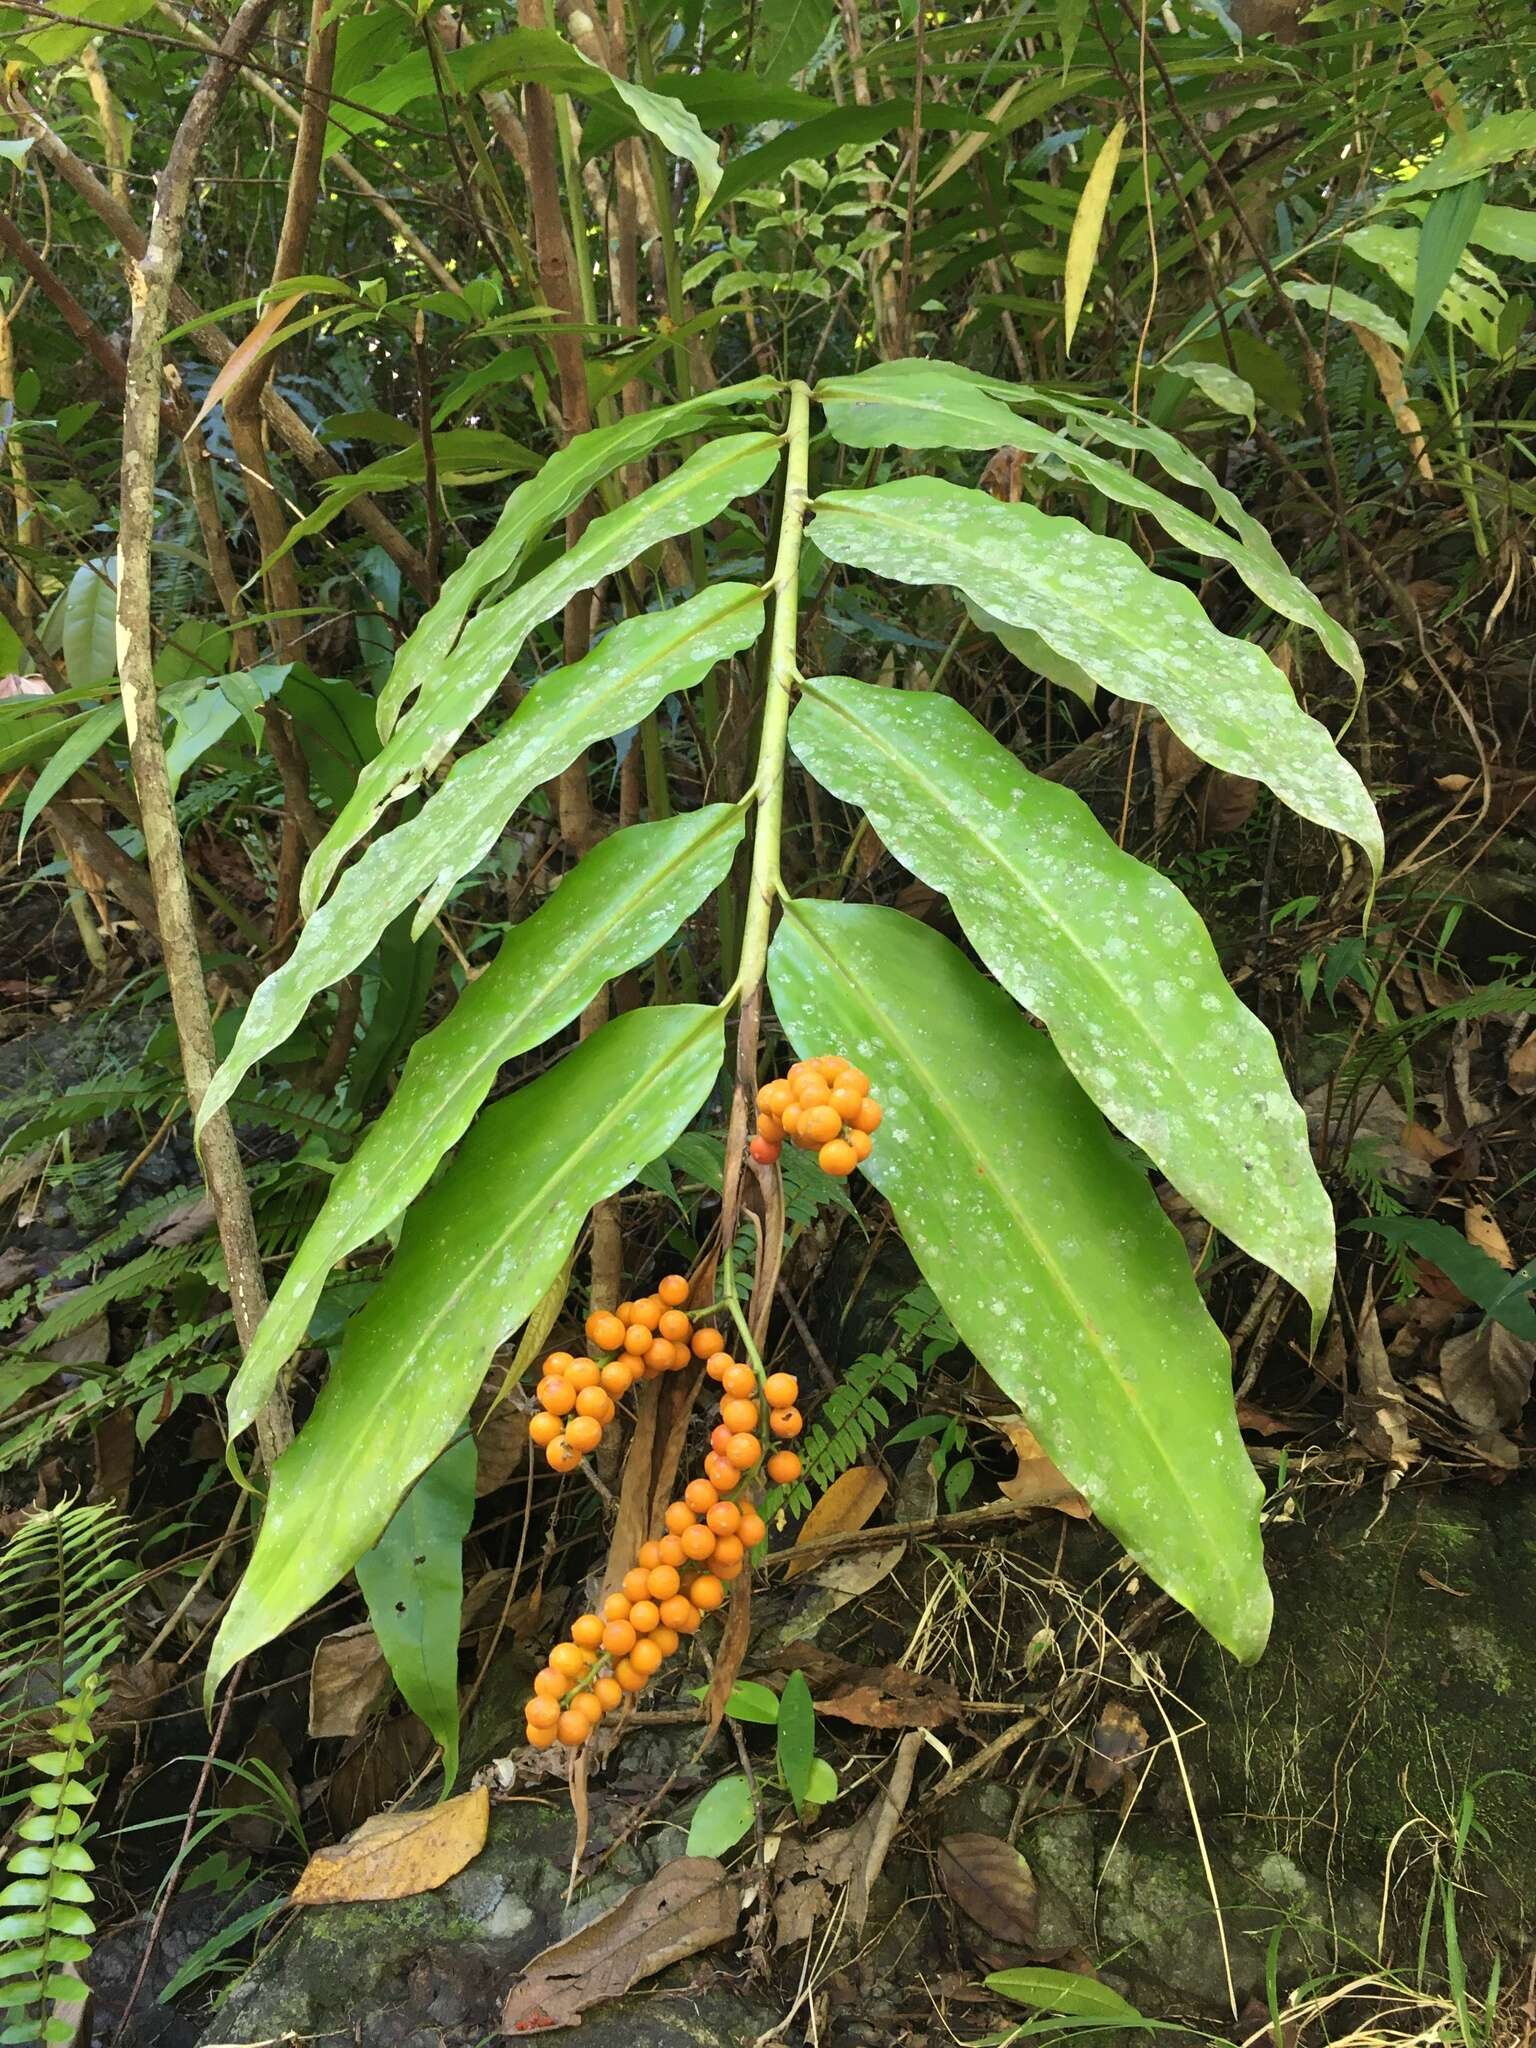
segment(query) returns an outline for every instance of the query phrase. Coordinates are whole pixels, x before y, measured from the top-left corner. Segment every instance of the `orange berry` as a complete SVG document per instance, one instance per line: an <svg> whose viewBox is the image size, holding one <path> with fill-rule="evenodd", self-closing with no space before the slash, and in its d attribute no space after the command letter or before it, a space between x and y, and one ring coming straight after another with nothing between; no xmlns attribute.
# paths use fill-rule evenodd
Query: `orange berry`
<svg viewBox="0 0 1536 2048"><path fill-rule="evenodd" d="M705 1459L705 1476L722 1492L728 1491L738 1483L740 1475L736 1468L721 1454L712 1451Z"/></svg>
<svg viewBox="0 0 1536 2048"><path fill-rule="evenodd" d="M723 1456L728 1455L728 1446L733 1432L722 1422L715 1426L711 1434L711 1451Z"/></svg>
<svg viewBox="0 0 1536 2048"><path fill-rule="evenodd" d="M715 1354L706 1362L706 1374L714 1381L723 1386L726 1377L736 1365L736 1361L727 1353L722 1351Z"/></svg>
<svg viewBox="0 0 1536 2048"><path fill-rule="evenodd" d="M775 1117L781 1117L794 1098L793 1088L787 1080L777 1079L766 1084L758 1090L757 1103L759 1110Z"/></svg>
<svg viewBox="0 0 1536 2048"><path fill-rule="evenodd" d="M631 1603L631 1613L633 1603L646 1597L646 1584L648 1573L648 1568L637 1566L626 1572L622 1582L623 1591Z"/></svg>
<svg viewBox="0 0 1536 2048"><path fill-rule="evenodd" d="M660 1667L663 1660L662 1652L652 1638L644 1638L636 1643L628 1660L635 1671L646 1677L653 1675Z"/></svg>
<svg viewBox="0 0 1536 2048"><path fill-rule="evenodd" d="M740 1536L746 1548L751 1549L763 1541L767 1533L766 1523L755 1509L749 1508L743 1512L739 1530Z"/></svg>
<svg viewBox="0 0 1536 2048"><path fill-rule="evenodd" d="M680 1579L678 1568L660 1563L648 1574L648 1592L651 1600L659 1604L679 1591Z"/></svg>
<svg viewBox="0 0 1536 2048"><path fill-rule="evenodd" d="M736 1533L742 1519L742 1510L734 1501L721 1500L707 1512L706 1521L710 1530L719 1537Z"/></svg>
<svg viewBox="0 0 1536 2048"><path fill-rule="evenodd" d="M542 1727L530 1723L525 1726L525 1737L530 1747L543 1750L552 1747L556 1739L555 1727Z"/></svg>
<svg viewBox="0 0 1536 2048"><path fill-rule="evenodd" d="M829 1079L842 1073L850 1064L846 1057L837 1053L818 1055L813 1064Z"/></svg>
<svg viewBox="0 0 1536 2048"><path fill-rule="evenodd" d="M713 1553L717 1540L713 1531L703 1524L696 1523L681 1532L680 1540L686 1559L695 1562L706 1561Z"/></svg>
<svg viewBox="0 0 1536 2048"><path fill-rule="evenodd" d="M577 1416L594 1418L602 1426L612 1420L615 1412L613 1400L600 1385L594 1384L583 1388L577 1395L576 1406Z"/></svg>
<svg viewBox="0 0 1536 2048"><path fill-rule="evenodd" d="M829 1104L815 1107L806 1111L801 1120L801 1137L812 1144L821 1145L840 1136L843 1122L842 1116Z"/></svg>
<svg viewBox="0 0 1536 2048"><path fill-rule="evenodd" d="M728 1397L719 1404L722 1423L732 1434L755 1431L759 1422L758 1403L754 1400L738 1399Z"/></svg>
<svg viewBox="0 0 1536 2048"><path fill-rule="evenodd" d="M564 1371L563 1378L565 1383L579 1391L597 1386L600 1369L595 1361L586 1356L571 1361Z"/></svg>
<svg viewBox="0 0 1536 2048"><path fill-rule="evenodd" d="M861 1164L869 1157L872 1149L872 1141L868 1134L856 1126L849 1128L847 1141L853 1150L856 1160Z"/></svg>
<svg viewBox="0 0 1536 2048"><path fill-rule="evenodd" d="M705 1514L719 1500L716 1490L707 1479L695 1478L686 1488L683 1497L686 1504L695 1514Z"/></svg>
<svg viewBox="0 0 1536 2048"><path fill-rule="evenodd" d="M705 1361L724 1348L724 1339L718 1331L710 1328L696 1330L691 1341L691 1349L694 1356Z"/></svg>
<svg viewBox="0 0 1536 2048"><path fill-rule="evenodd" d="M551 1668L546 1667L537 1674L534 1680L534 1692L536 1696L559 1701L568 1689L568 1683L563 1675Z"/></svg>
<svg viewBox="0 0 1536 2048"><path fill-rule="evenodd" d="M767 1462L767 1475L774 1483L782 1484L792 1483L800 1478L803 1468L801 1457L793 1451L783 1450L771 1454Z"/></svg>
<svg viewBox="0 0 1536 2048"><path fill-rule="evenodd" d="M750 1398L756 1395L756 1377L750 1365L733 1362L726 1373L721 1376L721 1384L725 1395L735 1398Z"/></svg>
<svg viewBox="0 0 1536 2048"><path fill-rule="evenodd" d="M624 1351L629 1355L641 1358L650 1348L654 1340L654 1334L648 1326L636 1322L630 1325L626 1330L623 1342Z"/></svg>
<svg viewBox="0 0 1536 2048"><path fill-rule="evenodd" d="M860 1104L863 1098L854 1091L841 1084L833 1088L830 1106L835 1113L840 1124L852 1122L857 1116Z"/></svg>
<svg viewBox="0 0 1536 2048"><path fill-rule="evenodd" d="M800 1104L796 1101L787 1106L782 1115L782 1121L785 1132L798 1142L801 1120L803 1113Z"/></svg>
<svg viewBox="0 0 1536 2048"><path fill-rule="evenodd" d="M536 1397L546 1413L558 1417L568 1414L575 1406L577 1390L563 1379L546 1376L537 1384Z"/></svg>
<svg viewBox="0 0 1536 2048"><path fill-rule="evenodd" d="M630 1620L637 1634L642 1636L647 1635L659 1624L660 1617L657 1604L648 1597L636 1601L632 1607Z"/></svg>
<svg viewBox="0 0 1536 2048"><path fill-rule="evenodd" d="M801 1115L801 1123L804 1128L807 1112L817 1107L830 1105L831 1090L825 1079L818 1075L811 1075L802 1080L796 1089Z"/></svg>
<svg viewBox="0 0 1536 2048"><path fill-rule="evenodd" d="M841 1138L835 1138L821 1146L818 1155L818 1164L824 1172L833 1177L846 1177L854 1171L858 1163L857 1157L851 1145Z"/></svg>
<svg viewBox="0 0 1536 2048"><path fill-rule="evenodd" d="M669 1533L658 1546L660 1565L680 1569L686 1556L679 1536Z"/></svg>
<svg viewBox="0 0 1536 2048"><path fill-rule="evenodd" d="M585 1332L589 1340L597 1349L613 1353L622 1347L626 1327L612 1311L595 1311L586 1319Z"/></svg>
<svg viewBox="0 0 1536 2048"><path fill-rule="evenodd" d="M648 1573L650 1569L660 1562L660 1553L658 1541L648 1540L640 1545L636 1555L637 1566L644 1572Z"/></svg>
<svg viewBox="0 0 1536 2048"><path fill-rule="evenodd" d="M627 1326L634 1321L633 1302L625 1301L616 1305L614 1313L621 1324Z"/></svg>
<svg viewBox="0 0 1536 2048"><path fill-rule="evenodd" d="M869 1077L855 1066L845 1065L839 1073L837 1085L862 1097L867 1096L870 1086Z"/></svg>
<svg viewBox="0 0 1536 2048"><path fill-rule="evenodd" d="M591 1728L595 1728L604 1717L604 1706L593 1691L589 1690L576 1694L570 1702L570 1710L582 1716Z"/></svg>
<svg viewBox="0 0 1536 2048"><path fill-rule="evenodd" d="M661 1605L661 1627L674 1631L686 1631L692 1603L686 1597L678 1593Z"/></svg>
<svg viewBox="0 0 1536 2048"><path fill-rule="evenodd" d="M622 1592L611 1592L604 1598L602 1609L603 1618L607 1621L627 1620L631 1603L629 1596Z"/></svg>
<svg viewBox="0 0 1536 2048"><path fill-rule="evenodd" d="M760 1111L756 1120L756 1133L772 1145L781 1142L784 1134L784 1126L779 1116Z"/></svg>
<svg viewBox="0 0 1536 2048"><path fill-rule="evenodd" d="M567 1679L574 1680L584 1677L590 1668L592 1660L589 1654L572 1642L558 1643L550 1652L549 1665L551 1669Z"/></svg>
<svg viewBox="0 0 1536 2048"><path fill-rule="evenodd" d="M751 1158L760 1165L767 1166L778 1162L781 1155L781 1144L772 1142L759 1135L752 1138L748 1148Z"/></svg>
<svg viewBox="0 0 1536 2048"><path fill-rule="evenodd" d="M597 1449L602 1440L602 1424L594 1417L587 1415L575 1415L568 1420L565 1431L565 1439L570 1448L578 1454L584 1455Z"/></svg>
<svg viewBox="0 0 1536 2048"><path fill-rule="evenodd" d="M626 1353L602 1366L598 1384L611 1400L616 1401L629 1391L636 1376Z"/></svg>
<svg viewBox="0 0 1536 2048"><path fill-rule="evenodd" d="M852 1120L860 1131L870 1135L878 1128L883 1119L883 1111L880 1104L871 1098L866 1098L861 1104L856 1117Z"/></svg>
<svg viewBox="0 0 1536 2048"><path fill-rule="evenodd" d="M582 1455L563 1434L554 1439L545 1449L546 1460L551 1469L562 1475L572 1472L580 1465Z"/></svg>
<svg viewBox="0 0 1536 2048"><path fill-rule="evenodd" d="M547 1355L542 1370L548 1376L561 1377L574 1361L572 1354L562 1350L556 1350Z"/></svg>
<svg viewBox="0 0 1536 2048"><path fill-rule="evenodd" d="M745 1546L738 1534L717 1538L713 1557L715 1572L722 1574L734 1567L739 1567L745 1555Z"/></svg>
<svg viewBox="0 0 1536 2048"><path fill-rule="evenodd" d="M689 1293L689 1283L687 1278L680 1274L671 1274L663 1278L657 1286L657 1294L661 1301L669 1307L677 1308L686 1305Z"/></svg>
<svg viewBox="0 0 1536 2048"><path fill-rule="evenodd" d="M803 1429L804 1421L800 1411L796 1408L791 1407L774 1411L770 1417L770 1430L776 1438L786 1439L797 1437Z"/></svg>
<svg viewBox="0 0 1536 2048"><path fill-rule="evenodd" d="M762 1454L762 1446L757 1436L749 1432L737 1432L732 1434L724 1455L730 1464L739 1471L747 1471L756 1466Z"/></svg>
<svg viewBox="0 0 1536 2048"><path fill-rule="evenodd" d="M658 1334L673 1342L685 1340L690 1337L692 1330L691 1318L681 1310L676 1308L664 1310L658 1325Z"/></svg>
<svg viewBox="0 0 1536 2048"><path fill-rule="evenodd" d="M659 1325L660 1317L665 1311L666 1305L658 1294L654 1293L637 1299L634 1304L634 1317L635 1321L647 1324L654 1332Z"/></svg>
<svg viewBox="0 0 1536 2048"><path fill-rule="evenodd" d="M671 1370L680 1370L692 1364L692 1356L688 1343L678 1341L673 1344L672 1353Z"/></svg>
<svg viewBox="0 0 1536 2048"><path fill-rule="evenodd" d="M581 1746L591 1733L591 1725L584 1715L571 1708L560 1715L556 1731L560 1742L567 1747L574 1748Z"/></svg>
<svg viewBox="0 0 1536 2048"><path fill-rule="evenodd" d="M553 1728L559 1720L561 1710L555 1698L536 1694L527 1703L525 1710L525 1719L528 1726L538 1728Z"/></svg>
<svg viewBox="0 0 1536 2048"><path fill-rule="evenodd" d="M628 1619L611 1621L606 1624L603 1631L601 1647L611 1658L622 1657L628 1653L637 1639L637 1631Z"/></svg>
<svg viewBox="0 0 1536 2048"><path fill-rule="evenodd" d="M562 1423L560 1417L552 1413L540 1412L529 1418L529 1435L532 1442L542 1448L546 1447L562 1434Z"/></svg>
<svg viewBox="0 0 1536 2048"><path fill-rule="evenodd" d="M663 1658L673 1655L679 1647L680 1639L677 1630L667 1624L661 1624L647 1640L656 1646Z"/></svg>
<svg viewBox="0 0 1536 2048"><path fill-rule="evenodd" d="M614 1677L624 1692L633 1694L642 1690L647 1682L645 1676L636 1669L627 1657L619 1662L614 1671Z"/></svg>
<svg viewBox="0 0 1536 2048"><path fill-rule="evenodd" d="M591 1650L601 1646L604 1624L602 1617L589 1613L581 1616L572 1624L571 1639L577 1646Z"/></svg>
<svg viewBox="0 0 1536 2048"><path fill-rule="evenodd" d="M768 1377L763 1390L770 1407L774 1409L791 1407L797 1402L799 1395L799 1385L795 1375L779 1372Z"/></svg>
<svg viewBox="0 0 1536 2048"><path fill-rule="evenodd" d="M611 1711L620 1705L624 1696L622 1688L612 1676L605 1675L594 1681L593 1692L605 1711Z"/></svg>
<svg viewBox="0 0 1536 2048"><path fill-rule="evenodd" d="M670 1339L658 1336L653 1339L643 1355L645 1365L654 1373L672 1369L674 1355L674 1346Z"/></svg>
<svg viewBox="0 0 1536 2048"><path fill-rule="evenodd" d="M730 1563L721 1562L718 1557L712 1562L715 1573L722 1581L731 1582L740 1577L745 1569L744 1559L738 1559Z"/></svg>
<svg viewBox="0 0 1536 2048"><path fill-rule="evenodd" d="M722 1605L725 1597L724 1584L715 1574L705 1573L695 1579L689 1589L689 1596L695 1606L704 1612L714 1611Z"/></svg>
<svg viewBox="0 0 1536 2048"><path fill-rule="evenodd" d="M667 1531L680 1537L696 1522L696 1516L683 1500L674 1500L667 1508L664 1519Z"/></svg>

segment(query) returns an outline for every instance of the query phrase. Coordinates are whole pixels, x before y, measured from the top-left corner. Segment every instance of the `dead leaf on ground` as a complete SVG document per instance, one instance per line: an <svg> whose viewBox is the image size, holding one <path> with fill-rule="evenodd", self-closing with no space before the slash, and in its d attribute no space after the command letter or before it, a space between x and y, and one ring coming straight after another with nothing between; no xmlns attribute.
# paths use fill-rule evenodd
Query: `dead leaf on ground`
<svg viewBox="0 0 1536 2048"><path fill-rule="evenodd" d="M868 1918L870 1898L910 1797L917 1757L926 1737L916 1729L902 1736L886 1775L860 1819L849 1827L825 1831L808 1842L794 1835L784 1840L775 1867L776 1888L774 1907L777 1946L802 1945L824 1926L837 1892L847 1887L845 1923L856 1934Z"/></svg>
<svg viewBox="0 0 1536 2048"><path fill-rule="evenodd" d="M95 1471L91 1494L92 1500L112 1500L121 1510L127 1508L136 1466L138 1441L133 1410L121 1407L110 1412L96 1423L92 1433Z"/></svg>
<svg viewBox="0 0 1536 2048"><path fill-rule="evenodd" d="M1459 1149L1456 1145L1418 1122L1410 1120L1403 1125L1400 1140L1402 1147L1410 1154L1432 1165L1455 1153Z"/></svg>
<svg viewBox="0 0 1536 2048"><path fill-rule="evenodd" d="M946 1681L931 1674L910 1671L894 1663L876 1669L846 1660L805 1641L787 1645L772 1661L773 1669L803 1671L811 1688L817 1713L871 1728L935 1728L958 1717L965 1710L966 1700Z"/></svg>
<svg viewBox="0 0 1536 2048"><path fill-rule="evenodd" d="M388 1900L435 1890L468 1865L484 1846L489 1822L489 1792L482 1785L429 1809L377 1814L341 1842L314 1853L290 1896L289 1904L305 1905Z"/></svg>
<svg viewBox="0 0 1536 2048"><path fill-rule="evenodd" d="M865 1528L889 1491L887 1478L873 1466L855 1466L842 1473L821 1496L807 1516L795 1541L798 1548ZM792 1559L786 1569L786 1579L808 1572L819 1559L814 1555Z"/></svg>
<svg viewBox="0 0 1536 2048"><path fill-rule="evenodd" d="M1489 1320L1475 1330L1445 1341L1440 1353L1439 1368L1442 1391L1454 1412L1477 1432L1497 1432L1518 1423L1529 1400L1536 1361L1536 1345L1497 1323Z"/></svg>
<svg viewBox="0 0 1536 2048"><path fill-rule="evenodd" d="M1358 1318L1355 1364L1358 1393L1345 1397L1354 1435L1372 1456L1388 1463L1399 1471L1407 1470L1420 1447L1409 1427L1406 1399L1391 1370L1373 1298L1369 1287Z"/></svg>
<svg viewBox="0 0 1536 2048"><path fill-rule="evenodd" d="M1235 833L1248 823L1255 810L1261 786L1256 780L1223 770L1212 770L1202 790L1199 807L1200 821L1205 834L1221 837Z"/></svg>
<svg viewBox="0 0 1536 2048"><path fill-rule="evenodd" d="M1464 1230L1467 1240L1481 1250L1507 1272L1514 1272L1516 1263L1504 1232L1488 1208L1481 1203L1471 1203L1465 1209Z"/></svg>
<svg viewBox="0 0 1536 2048"><path fill-rule="evenodd" d="M1158 715L1149 712L1143 726L1154 787L1154 828L1160 831L1167 822L1179 798L1207 765Z"/></svg>
<svg viewBox="0 0 1536 2048"><path fill-rule="evenodd" d="M1008 1439L1018 1458L1018 1471L1012 1479L1000 1482L1000 1492L1020 1506L1049 1508L1078 1520L1091 1518L1092 1510L1084 1497L1073 1489L1065 1477L1048 1457L1024 1419L1017 1416L998 1420L995 1425Z"/></svg>
<svg viewBox="0 0 1536 2048"><path fill-rule="evenodd" d="M509 1373L504 1365L496 1364L485 1377L470 1410L470 1424L476 1440L477 1462L476 1497L483 1497L505 1485L521 1469L528 1452L528 1417L505 1396Z"/></svg>
<svg viewBox="0 0 1536 2048"><path fill-rule="evenodd" d="M536 1957L507 1995L503 2013L503 2032L523 2034L576 2025L591 2006L622 1996L636 1982L726 1940L735 1930L743 1903L742 1888L717 1859L684 1857L667 1863L651 1880L629 1892L612 1910Z"/></svg>
<svg viewBox="0 0 1536 2048"><path fill-rule="evenodd" d="M1536 1092L1536 1030L1533 1030L1510 1056L1506 1076L1509 1085L1517 1094L1524 1096Z"/></svg>
<svg viewBox="0 0 1536 2048"><path fill-rule="evenodd" d="M109 1723L125 1723L149 1720L156 1706L170 1688L182 1682L184 1673L172 1659L153 1659L106 1668L109 1690L105 1719Z"/></svg>
<svg viewBox="0 0 1536 2048"><path fill-rule="evenodd" d="M308 1732L311 1738L350 1737L358 1734L390 1685L389 1668L372 1627L366 1622L326 1636L316 1647L309 1675Z"/></svg>
<svg viewBox="0 0 1536 2048"><path fill-rule="evenodd" d="M325 1785L325 1808L334 1829L345 1831L361 1825L404 1791L435 1750L434 1740L423 1723L414 1714L389 1714L366 1727L350 1744Z"/></svg>
<svg viewBox="0 0 1536 2048"><path fill-rule="evenodd" d="M1084 1772L1084 1784L1090 1796L1100 1796L1122 1780L1128 1768L1147 1749L1149 1737L1140 1717L1123 1701L1111 1699L1093 1729L1089 1759Z"/></svg>
<svg viewBox="0 0 1536 2048"><path fill-rule="evenodd" d="M1290 1425L1286 1422L1273 1416L1247 1399L1239 1399L1236 1404L1236 1414L1240 1428L1267 1438L1286 1433Z"/></svg>
<svg viewBox="0 0 1536 2048"><path fill-rule="evenodd" d="M937 1861L940 1879L949 1898L966 1916L993 1938L1011 1948L1030 1948L1035 1936L1038 1910L1035 1881L1025 1858L1005 1840L984 1834L968 1833L949 1836L940 1845Z"/></svg>

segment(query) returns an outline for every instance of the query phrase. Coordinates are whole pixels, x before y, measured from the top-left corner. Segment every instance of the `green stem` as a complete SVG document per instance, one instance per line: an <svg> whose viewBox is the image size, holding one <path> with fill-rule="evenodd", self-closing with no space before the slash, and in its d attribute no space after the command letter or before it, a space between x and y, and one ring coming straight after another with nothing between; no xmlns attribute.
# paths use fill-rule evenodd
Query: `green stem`
<svg viewBox="0 0 1536 2048"><path fill-rule="evenodd" d="M556 92L553 98L576 282L589 344L595 339L599 325L595 286L582 205L582 192L573 125L573 115L568 95ZM611 425L615 418L612 396L597 400L596 411L600 424Z"/></svg>
<svg viewBox="0 0 1536 2048"><path fill-rule="evenodd" d="M808 501L809 387L798 379L790 384L790 407L786 438L785 491L772 581L774 604L755 785L757 805L752 863L736 989L744 1001L760 987L765 967L772 907L780 888L780 836L782 828L786 735L793 688L797 673L798 575L803 530Z"/></svg>

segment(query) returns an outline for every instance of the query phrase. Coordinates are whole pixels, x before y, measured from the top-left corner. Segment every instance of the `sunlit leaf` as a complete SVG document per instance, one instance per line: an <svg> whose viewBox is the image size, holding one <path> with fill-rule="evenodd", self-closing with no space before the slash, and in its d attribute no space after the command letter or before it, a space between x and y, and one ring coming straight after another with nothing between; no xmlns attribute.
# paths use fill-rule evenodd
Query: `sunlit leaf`
<svg viewBox="0 0 1536 2048"><path fill-rule="evenodd" d="M1128 124L1122 117L1106 137L1090 169L1073 219L1066 257L1064 281L1064 344L1068 355L1086 296Z"/></svg>

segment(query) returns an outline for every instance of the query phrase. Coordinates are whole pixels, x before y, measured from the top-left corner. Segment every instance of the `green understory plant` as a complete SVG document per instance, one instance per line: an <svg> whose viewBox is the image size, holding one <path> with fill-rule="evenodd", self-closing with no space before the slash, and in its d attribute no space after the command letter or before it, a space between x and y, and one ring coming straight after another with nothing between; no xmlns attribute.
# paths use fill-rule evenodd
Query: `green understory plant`
<svg viewBox="0 0 1536 2048"><path fill-rule="evenodd" d="M1231 493L1170 434L1064 397L926 360L901 360L815 385L759 378L581 434L510 495L495 531L457 568L397 659L378 701L381 744L307 866L307 922L289 960L259 988L201 1110L205 1121L300 1024L312 999L358 967L397 917L421 930L533 793L579 756L754 648L761 682L757 771L745 798L621 829L590 851L411 1053L397 1091L335 1176L228 1394L231 1429L248 1429L301 1341L333 1265L404 1217L394 1262L351 1324L311 1416L275 1468L256 1550L217 1637L209 1684L325 1595L379 1537L409 1487L453 1439L496 1349L531 1316L568 1260L587 1213L670 1148L718 1086L727 1017L739 1008L746 1041L736 1069L750 1084L764 994L802 1057L836 1048L866 1070L887 1117L866 1168L954 1329L1130 1553L1234 1652L1257 1656L1270 1625L1255 1477L1237 1434L1226 1343L1204 1309L1180 1241L1111 1123L1229 1239L1294 1283L1320 1318L1332 1287L1334 1220L1270 1034L1230 991L1201 921L1171 883L1125 854L1074 793L1036 776L949 697L799 672L802 551L899 586L945 587L1049 678L1149 705L1205 761L1262 782L1295 811L1381 860L1381 830L1366 788L1260 646L1217 629L1191 592L1086 524L924 474L823 491L811 477L841 447L873 478L886 452L1024 450L1220 565L1360 682L1360 654ZM758 545L739 512L772 484L779 512L766 572L713 582L614 624L582 658L542 676L486 741L464 743L535 628L657 546L733 515L744 564ZM788 897L779 866L788 750L824 789L863 812L892 855L947 900L984 969L935 931L892 908ZM482 1107L500 1068L571 1023L609 979L650 958L725 879L752 823L742 939L720 1003L662 1003L618 1014L511 1096ZM593 519L578 542L524 574L536 545L608 475L680 440L688 450L663 479ZM1132 472L1119 452L1166 474L1180 497Z"/></svg>

